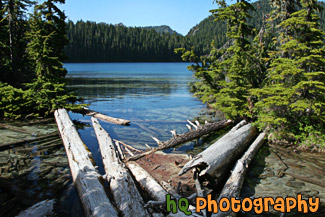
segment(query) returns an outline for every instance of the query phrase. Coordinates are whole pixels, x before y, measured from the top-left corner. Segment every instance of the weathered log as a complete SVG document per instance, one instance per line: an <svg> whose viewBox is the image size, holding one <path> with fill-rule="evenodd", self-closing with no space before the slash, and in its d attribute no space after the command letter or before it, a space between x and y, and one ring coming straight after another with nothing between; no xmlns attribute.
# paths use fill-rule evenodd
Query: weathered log
<svg viewBox="0 0 325 217"><path fill-rule="evenodd" d="M16 217L32 217L30 216L37 217L42 217L53 214L53 210L55 201L54 199L52 200L47 200L40 202L25 210L19 213Z"/></svg>
<svg viewBox="0 0 325 217"><path fill-rule="evenodd" d="M77 131L69 117L68 112L64 109L60 109L55 111L55 116L57 123L61 136L67 155L69 162L70 169L75 185L83 206L84 210L86 216L118 216L118 214L114 207L109 200L102 185L99 181L100 176L96 170L91 162L90 154L87 150L83 142L79 136Z"/></svg>
<svg viewBox="0 0 325 217"><path fill-rule="evenodd" d="M85 115L94 117L102 120L105 121L116 124L121 125L129 125L130 122L131 121L118 118L111 117L106 115L89 109L90 108L84 107L82 111L79 112Z"/></svg>
<svg viewBox="0 0 325 217"><path fill-rule="evenodd" d="M203 126L197 126L197 130L195 130L182 134L172 137L170 140L166 141L160 141L156 138L152 137L156 142L158 144L158 148L154 148L148 151L134 156L127 159L129 161L136 160L154 152L171 148L176 147L176 146L201 137L210 133L214 132L218 130L226 127L234 123L230 120L226 121L222 121L213 123L208 123Z"/></svg>
<svg viewBox="0 0 325 217"><path fill-rule="evenodd" d="M100 149L106 174L110 181L109 185L116 204L118 208L125 217L132 216L149 216L149 214L144 206L144 202L136 186L130 173L122 162L111 138L107 132L102 128L97 119L92 116L92 123L96 134Z"/></svg>
<svg viewBox="0 0 325 217"><path fill-rule="evenodd" d="M161 186L151 175L135 162L128 162L127 165L133 175L142 188L143 189L148 193L151 198L157 201L165 201L166 199L166 195L167 193Z"/></svg>
<svg viewBox="0 0 325 217"><path fill-rule="evenodd" d="M219 196L217 201L219 202L222 198L226 198L231 199L229 198L234 197L239 198L241 189L245 178L246 173L248 169L248 166L254 157L257 152L263 144L265 140L264 139L266 134L265 133L261 133L256 139L245 153L237 162L231 174L223 188ZM232 211L231 210L227 212L219 212L215 214L212 215L212 217L222 217L230 215Z"/></svg>
<svg viewBox="0 0 325 217"><path fill-rule="evenodd" d="M225 170L239 155L243 153L245 149L249 146L250 142L254 139L257 133L257 129L250 124L245 124L247 122L243 121L237 125L225 135L205 150L196 156L191 160L183 167L179 173L180 176L193 168L199 168L200 170L199 176L208 176L219 179L221 175L223 175Z"/></svg>
<svg viewBox="0 0 325 217"><path fill-rule="evenodd" d="M146 191L151 198L155 200L156 201L149 201L148 204L155 205L165 205L166 203L166 196L168 193L149 173L136 163L134 162L128 162L127 165L133 175L137 181L140 185L142 189ZM171 213L166 216L173 217L186 217L186 215L179 211L175 214ZM193 207L189 207L192 211L192 216L201 216L196 213L194 213L195 208ZM181 196L176 195L177 199Z"/></svg>

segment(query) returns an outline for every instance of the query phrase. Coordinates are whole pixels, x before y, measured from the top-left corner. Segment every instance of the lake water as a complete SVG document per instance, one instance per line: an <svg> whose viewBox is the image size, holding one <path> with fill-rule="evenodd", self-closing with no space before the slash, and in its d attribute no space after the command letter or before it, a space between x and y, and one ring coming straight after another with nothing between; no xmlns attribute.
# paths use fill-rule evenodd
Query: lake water
<svg viewBox="0 0 325 217"><path fill-rule="evenodd" d="M146 149L145 144L156 146L155 140L151 139L151 135L163 141L171 138L170 130L175 130L180 134L188 131L186 124L188 119L197 119L202 120L211 118L206 113L206 106L190 94L188 83L194 80L191 72L186 69L188 63L89 63L81 64L64 64L68 71L68 86L84 98L84 102L89 104L90 109L115 117L131 120L131 126L122 126L100 121L103 128L108 131L112 138L123 142L139 149ZM82 209L76 191L73 186L65 151L60 138L54 136L37 141L19 145L0 151L0 206L5 203L4 211L0 211L0 216L15 216L19 210L24 209L40 201L50 198L56 198L58 202L56 211L58 216L82 216ZM57 131L55 121L51 119L42 124L32 124L28 122L11 123L17 130L0 129L1 143L8 143L31 138ZM92 153L100 173L104 175L104 170L97 140L91 124L90 117L77 114L70 113L71 118L76 122L81 137ZM176 149L166 150L166 152L186 152L195 151L203 147L194 142L190 142ZM11 209L12 204L15 204L15 210Z"/></svg>
<svg viewBox="0 0 325 217"><path fill-rule="evenodd" d="M115 117L130 120L131 126L122 126L101 122L102 126L108 131L112 138L126 143L140 149L146 149L145 143L151 146L157 146L151 135L163 141L171 138L171 130L176 129L177 133L183 133L188 131L186 125L186 120L205 117L205 105L203 104L189 92L189 83L194 80L192 72L187 69L188 63L84 63L82 64L76 63L74 64L64 64L68 71L68 80L69 88L75 89L78 94L84 98L84 102L90 104L89 108L96 111ZM102 166L100 155L96 138L92 127L88 126L79 130L82 138L92 152L98 165ZM86 124L90 124L90 117L84 116L77 114L71 114L71 118ZM172 151L183 152L193 148L194 143L190 143Z"/></svg>

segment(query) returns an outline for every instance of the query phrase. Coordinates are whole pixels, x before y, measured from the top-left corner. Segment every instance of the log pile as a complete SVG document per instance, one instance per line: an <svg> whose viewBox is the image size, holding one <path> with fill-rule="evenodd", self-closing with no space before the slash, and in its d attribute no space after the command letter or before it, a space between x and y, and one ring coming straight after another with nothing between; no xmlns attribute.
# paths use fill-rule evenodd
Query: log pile
<svg viewBox="0 0 325 217"><path fill-rule="evenodd" d="M159 147L140 154L133 154L134 149L126 145L124 149L119 146L123 143L118 141L114 144L108 133L102 127L93 114L92 122L99 145L105 169L105 176L100 176L93 165L91 155L80 138L67 113L63 108L55 112L56 121L67 153L72 176L82 203L86 216L178 216L182 217L186 215L181 212L174 214L165 211L166 193L171 194L173 198L179 198L178 189L174 189L166 182L160 183L134 161L157 151L170 148L192 140L230 125L233 121L223 121L216 123L208 123L201 125L197 122L189 122L189 132L179 135L172 130L173 138L163 143L154 137ZM254 142L257 135L257 129L249 123L242 121L233 128L229 132L208 148L187 162L179 171L179 176L194 169L194 176L197 193L187 197L191 200L197 196L205 197L208 192L212 193L214 189L207 190L202 181L206 180L221 183L226 183L221 191L214 195L221 197L238 196L249 164L256 153L263 143L265 134L260 134ZM189 208L192 212L192 216L209 216L206 210L200 213L195 213L194 202ZM110 198L106 193L102 182L105 178L108 183ZM230 213L225 213L216 216L224 216ZM122 150L127 150L126 154ZM232 173L229 171L233 168Z"/></svg>

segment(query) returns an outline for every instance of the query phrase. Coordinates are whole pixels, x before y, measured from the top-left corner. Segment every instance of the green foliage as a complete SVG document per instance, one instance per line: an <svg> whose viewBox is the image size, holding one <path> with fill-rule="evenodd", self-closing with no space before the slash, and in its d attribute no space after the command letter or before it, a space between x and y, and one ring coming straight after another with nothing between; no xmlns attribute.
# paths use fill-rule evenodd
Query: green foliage
<svg viewBox="0 0 325 217"><path fill-rule="evenodd" d="M260 114L257 123L263 128L267 127L276 134L281 134L281 137L288 137L293 134L296 139L302 140L306 140L310 137L315 138L319 136L325 127L325 64L324 33L319 28L316 1L309 1L301 0L302 9L293 13L286 19L281 22L279 27L282 31L280 33L279 39L282 43L276 52L272 52L271 57L271 64L268 70L269 74L264 88L252 91L259 97L260 101L255 105Z"/></svg>
<svg viewBox="0 0 325 217"><path fill-rule="evenodd" d="M259 62L251 41L248 39L256 31L251 25L247 24L246 18L248 18L250 11L255 9L248 2L241 1L228 7L222 7L216 10L212 10L213 15L215 16L217 21L221 20L227 22L227 34L228 42L220 49L216 49L212 42L210 55L199 58L195 55L194 48L190 51L182 50L176 50L182 53L183 60L196 63L189 68L194 72L195 77L199 79L192 87L198 97L205 102L209 102L214 108L224 113L226 117L236 119L240 117L248 118L252 116L251 104L253 99L250 96L249 90L260 86L263 80L265 73ZM223 1L219 3L223 6Z"/></svg>
<svg viewBox="0 0 325 217"><path fill-rule="evenodd" d="M240 118L249 119L262 129L272 134L273 138L284 139L307 146L313 145L318 148L325 148L325 59L324 32L320 29L319 14L321 14L319 5L316 0L286 1L272 1L275 10L263 18L261 28L258 35L248 21L253 7L247 1L243 0L229 6L223 1L218 1L220 8L216 10L211 10L217 22L226 21L227 31L226 35L228 40L221 49L216 49L212 42L209 55L201 56L196 55L195 48L189 50L177 48L176 53L181 53L183 60L193 62L189 69L193 71L197 81L192 84L192 90L203 102L207 102L216 109L223 112L227 118Z"/></svg>
<svg viewBox="0 0 325 217"><path fill-rule="evenodd" d="M34 7L34 12L30 17L28 23L28 31L20 29L20 31L24 31L24 39L27 43L23 53L27 62L28 70L33 72L33 76L29 79L29 83L24 84L23 89L14 87L4 83L0 83L1 98L0 107L0 118L12 119L16 119L34 117L43 117L52 115L55 110L63 107L70 110L80 110L84 104L76 104L81 99L74 94L66 91L65 86L64 78L67 72L63 67L62 61L66 58L63 52L63 47L67 44L67 40L65 32L65 15L56 7L55 3L59 2L64 4L64 0L46 0ZM16 67L13 68L7 67L8 73L12 73L10 78L13 82L15 77L14 68L18 70L17 62L10 61L10 57L6 56L8 62ZM5 38L0 41L4 44L7 42ZM13 50L10 48L9 55ZM5 78L0 81L5 81ZM15 38L10 40L16 40ZM13 44L12 42L9 47Z"/></svg>
<svg viewBox="0 0 325 217"><path fill-rule="evenodd" d="M0 116L1 118L12 119L18 119L32 117L37 115L33 110L33 100L32 95L29 91L25 91L21 89L12 87L12 86L0 82L0 99L1 97L0 106Z"/></svg>

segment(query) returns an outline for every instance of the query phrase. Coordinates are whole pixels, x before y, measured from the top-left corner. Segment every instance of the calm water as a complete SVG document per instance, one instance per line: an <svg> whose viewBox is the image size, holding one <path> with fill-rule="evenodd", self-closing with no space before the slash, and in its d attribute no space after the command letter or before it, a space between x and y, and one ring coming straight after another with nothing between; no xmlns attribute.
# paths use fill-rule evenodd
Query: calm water
<svg viewBox="0 0 325 217"><path fill-rule="evenodd" d="M155 142L151 139L151 135L163 141L168 140L171 136L170 130L176 129L178 133L183 133L187 131L186 125L186 120L195 118L203 114L205 106L189 92L188 82L193 81L192 73L186 67L188 63L87 63L81 64L77 64L64 64L68 71L69 87L75 89L77 93L85 99L85 103L90 103L90 109L115 117L131 120L131 126L122 126L101 122L103 126L109 133L113 139L119 140L140 149L146 149L145 144L152 146L156 146ZM82 138L93 153L97 164L101 167L102 164L96 138L92 127L87 126L79 131ZM91 121L89 117L76 114L71 114L72 119L77 120L89 125ZM190 143L173 151L183 152L192 148L194 143Z"/></svg>

